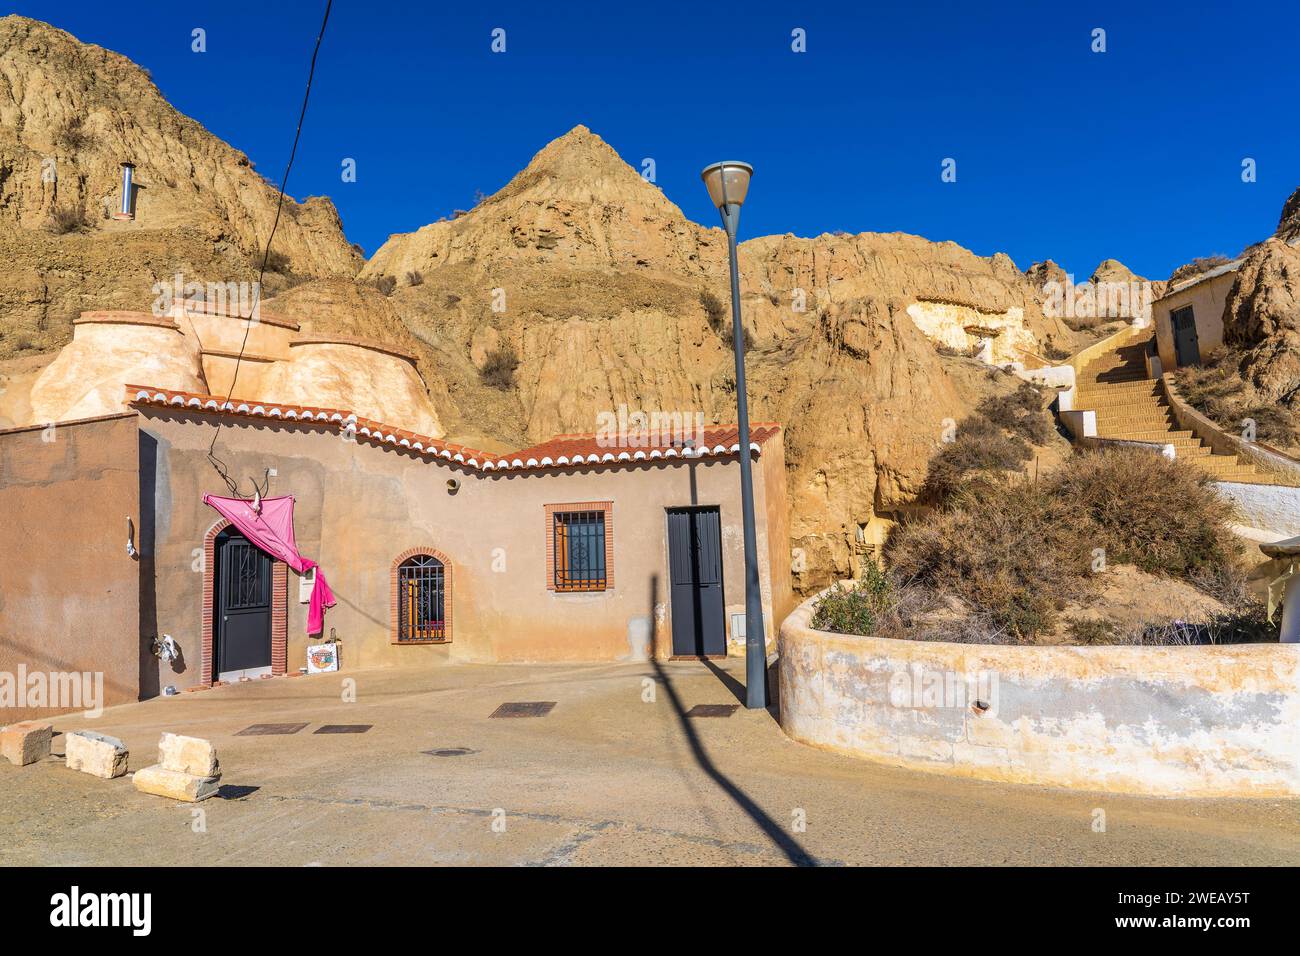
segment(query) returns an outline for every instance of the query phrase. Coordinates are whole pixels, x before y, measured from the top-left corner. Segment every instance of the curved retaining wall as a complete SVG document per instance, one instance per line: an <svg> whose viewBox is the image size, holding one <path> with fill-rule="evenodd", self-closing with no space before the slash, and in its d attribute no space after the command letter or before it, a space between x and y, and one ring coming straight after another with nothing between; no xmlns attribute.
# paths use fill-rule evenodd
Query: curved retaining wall
<svg viewBox="0 0 1300 956"><path fill-rule="evenodd" d="M813 598L798 607L782 624L780 635L780 712L784 732L799 742L894 765L989 780L1163 796L1300 796L1300 646L1279 644L1208 647L1029 647L905 641L827 633L809 628Z"/></svg>

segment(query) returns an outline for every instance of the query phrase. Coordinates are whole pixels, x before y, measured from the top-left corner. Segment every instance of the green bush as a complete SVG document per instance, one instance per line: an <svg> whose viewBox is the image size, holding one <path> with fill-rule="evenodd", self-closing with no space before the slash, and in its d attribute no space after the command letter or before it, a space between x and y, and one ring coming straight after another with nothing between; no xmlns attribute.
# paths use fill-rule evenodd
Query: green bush
<svg viewBox="0 0 1300 956"><path fill-rule="evenodd" d="M862 579L850 585L836 583L815 602L811 623L814 628L839 633L862 635L874 635L885 618L895 612L898 603L893 582L874 562L867 562L864 566Z"/></svg>

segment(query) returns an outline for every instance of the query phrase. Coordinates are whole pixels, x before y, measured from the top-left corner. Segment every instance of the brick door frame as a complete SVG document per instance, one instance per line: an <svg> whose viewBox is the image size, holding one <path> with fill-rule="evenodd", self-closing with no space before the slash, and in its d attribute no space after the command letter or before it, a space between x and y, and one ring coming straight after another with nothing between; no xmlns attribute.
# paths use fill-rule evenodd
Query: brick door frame
<svg viewBox="0 0 1300 956"><path fill-rule="evenodd" d="M222 532L233 525L230 521L223 518L214 523L204 535L202 619L201 624L201 657L200 684L210 686L215 679L214 666L215 539ZM271 665L273 676L283 676L287 670L287 607L288 601L287 566L283 561L272 558L271 642Z"/></svg>

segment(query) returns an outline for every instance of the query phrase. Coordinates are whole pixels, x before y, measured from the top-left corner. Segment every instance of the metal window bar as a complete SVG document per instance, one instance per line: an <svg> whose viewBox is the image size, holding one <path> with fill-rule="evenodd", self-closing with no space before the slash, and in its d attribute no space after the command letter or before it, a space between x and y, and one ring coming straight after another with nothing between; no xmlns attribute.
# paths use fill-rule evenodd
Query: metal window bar
<svg viewBox="0 0 1300 956"><path fill-rule="evenodd" d="M417 555L403 563L398 570L398 592L399 598L398 643L424 643L446 640L445 614L444 565L433 556Z"/></svg>
<svg viewBox="0 0 1300 956"><path fill-rule="evenodd" d="M263 607L268 604L268 582L266 573L269 563L255 546L245 542L233 542L226 545L223 553L226 602L226 610L238 610Z"/></svg>
<svg viewBox="0 0 1300 956"><path fill-rule="evenodd" d="M579 591L602 590L607 587L606 564L605 515L603 511L562 512L554 515L554 588L559 591Z"/></svg>

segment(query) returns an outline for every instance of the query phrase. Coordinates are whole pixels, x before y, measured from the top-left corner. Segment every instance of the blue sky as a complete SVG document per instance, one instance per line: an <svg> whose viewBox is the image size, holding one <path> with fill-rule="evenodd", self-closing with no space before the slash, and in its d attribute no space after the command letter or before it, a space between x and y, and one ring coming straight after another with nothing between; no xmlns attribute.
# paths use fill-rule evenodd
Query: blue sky
<svg viewBox="0 0 1300 956"><path fill-rule="evenodd" d="M1005 251L1022 267L1051 256L1082 280L1102 258L1114 257L1155 279L1197 255L1233 253L1273 232L1283 200L1300 184L1296 37L1300 35L1300 4L1263 1L1242 6L1177 3L673 3L412 3L335 0L289 193L331 195L350 238L372 253L391 232L410 231L500 188L542 145L580 122L592 128L634 165L651 156L661 188L691 219L717 222L697 172L716 158L748 159L757 168L742 225L742 234L902 231L959 243L982 255ZM276 182L287 156L323 1L143 3L118 7L96 0L9 4L143 64L171 103L250 156ZM506 29L506 53L491 53L491 30ZM191 30L206 30L207 53L191 52ZM357 160L357 182L341 182L342 160ZM791 52L793 29L806 30L807 53ZM956 159L957 182L941 182L943 159ZM1106 53L1090 51L1094 28L1106 30ZM1256 160L1257 182L1241 182L1245 158Z"/></svg>

